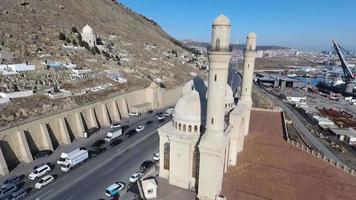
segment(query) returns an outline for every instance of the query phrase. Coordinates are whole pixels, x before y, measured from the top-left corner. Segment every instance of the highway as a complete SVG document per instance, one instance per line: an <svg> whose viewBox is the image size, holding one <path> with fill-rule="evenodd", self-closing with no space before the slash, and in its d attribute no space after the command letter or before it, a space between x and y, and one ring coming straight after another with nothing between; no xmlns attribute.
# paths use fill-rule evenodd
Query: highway
<svg viewBox="0 0 356 200"><path fill-rule="evenodd" d="M285 112L292 120L296 128L299 132L299 133L303 135L306 140L316 149L326 156L334 160L335 161L342 163L339 159L316 138L304 125L300 118L304 118L302 116L289 105L287 105L277 97L269 93L269 92L259 88L260 87L255 87L257 88L262 92L272 99L276 104L282 108Z"/></svg>
<svg viewBox="0 0 356 200"><path fill-rule="evenodd" d="M123 141L118 145L113 147L108 144L103 145L107 150L95 157L90 158L87 162L80 166L71 170L67 173L61 172L59 166L55 166L53 170L49 173L57 177L55 181L44 187L39 190L34 189L33 184L39 180L34 181L26 180L25 188L30 188L31 191L25 199L34 200L45 200L49 199L60 200L79 200L86 199L90 200L105 199L109 199L105 194L105 189L114 182L125 182L127 187L129 182L129 178L134 172L138 171L142 162L146 160L152 160L154 153L158 152L159 146L159 139L157 129L162 125L170 121L170 117L163 122L159 122L152 113L150 116L131 120L128 122L129 128L125 129L124 134L130 130L135 128L140 125L144 125L145 129L131 137L124 135L119 138ZM123 193L122 197L125 199L125 196L129 197L133 193ZM147 121L153 121L149 124L146 124Z"/></svg>

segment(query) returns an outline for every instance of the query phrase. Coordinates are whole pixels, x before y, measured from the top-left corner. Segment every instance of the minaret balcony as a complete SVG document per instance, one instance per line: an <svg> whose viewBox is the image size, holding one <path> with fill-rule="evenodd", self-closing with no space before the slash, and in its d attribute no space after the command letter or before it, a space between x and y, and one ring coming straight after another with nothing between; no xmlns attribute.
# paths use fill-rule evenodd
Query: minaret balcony
<svg viewBox="0 0 356 200"><path fill-rule="evenodd" d="M232 52L233 48L233 45L231 44L228 46L223 46L225 47L220 46L216 46L208 45L207 50L210 52Z"/></svg>

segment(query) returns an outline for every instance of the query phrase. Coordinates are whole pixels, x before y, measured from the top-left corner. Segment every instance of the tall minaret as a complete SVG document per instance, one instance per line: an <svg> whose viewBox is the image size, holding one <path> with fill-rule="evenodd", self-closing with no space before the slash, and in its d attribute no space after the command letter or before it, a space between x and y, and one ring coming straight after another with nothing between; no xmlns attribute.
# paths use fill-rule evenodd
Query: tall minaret
<svg viewBox="0 0 356 200"><path fill-rule="evenodd" d="M228 75L228 68L231 55L230 48L229 50L230 32L231 26L228 18L223 15L218 16L212 26L211 46L209 50L208 55L210 65L209 69L208 90L207 110L206 127L206 134L218 136L222 134L224 129L225 101L226 97L225 93Z"/></svg>
<svg viewBox="0 0 356 200"><path fill-rule="evenodd" d="M244 60L243 75L242 79L243 79L242 83L241 96L241 102L250 106L252 106L252 100L251 96L252 90L252 84L254 69L256 54L256 34L252 32L248 34L247 39L246 47L244 53Z"/></svg>
<svg viewBox="0 0 356 200"><path fill-rule="evenodd" d="M207 109L206 126L206 130L199 145L200 159L198 181L198 198L201 200L215 200L222 188L223 175L228 165L227 156L229 140L229 136L224 133L224 126L226 90L229 63L231 56L229 45L231 25L228 18L223 15L219 15L215 20L212 26L212 30L211 45L208 54L210 64L209 71Z"/></svg>
<svg viewBox="0 0 356 200"><path fill-rule="evenodd" d="M248 134L249 130L250 115L252 106L252 100L251 95L252 91L253 77L255 63L256 53L256 34L252 32L253 33L249 33L247 37L247 41L244 53L244 62L243 75L242 79L243 79L242 85L241 96L241 100L240 102L245 105L246 105L247 112L246 113L244 126L242 127L241 131L246 135Z"/></svg>

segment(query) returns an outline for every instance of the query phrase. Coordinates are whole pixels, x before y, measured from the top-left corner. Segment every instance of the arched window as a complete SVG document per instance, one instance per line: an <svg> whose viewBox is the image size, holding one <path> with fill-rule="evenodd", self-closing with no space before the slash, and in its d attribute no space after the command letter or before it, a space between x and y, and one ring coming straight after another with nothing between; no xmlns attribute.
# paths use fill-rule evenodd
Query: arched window
<svg viewBox="0 0 356 200"><path fill-rule="evenodd" d="M220 39L216 39L215 45L215 49L216 51L220 51Z"/></svg>
<svg viewBox="0 0 356 200"><path fill-rule="evenodd" d="M190 124L188 127L188 132L192 132L192 126Z"/></svg>
<svg viewBox="0 0 356 200"><path fill-rule="evenodd" d="M198 126L196 124L194 127L194 132L198 132Z"/></svg>
<svg viewBox="0 0 356 200"><path fill-rule="evenodd" d="M179 125L177 126L179 126L178 130L181 131L181 123L179 123Z"/></svg>
<svg viewBox="0 0 356 200"><path fill-rule="evenodd" d="M168 142L164 144L164 169L169 170L170 168L170 145Z"/></svg>
<svg viewBox="0 0 356 200"><path fill-rule="evenodd" d="M225 108L227 108L227 104L225 104Z"/></svg>
<svg viewBox="0 0 356 200"><path fill-rule="evenodd" d="M184 123L183 128L183 132L186 132L186 125Z"/></svg>
<svg viewBox="0 0 356 200"><path fill-rule="evenodd" d="M217 75L214 76L214 81L217 81Z"/></svg>
<svg viewBox="0 0 356 200"><path fill-rule="evenodd" d="M211 118L211 124L215 123L214 122L214 118Z"/></svg>
<svg viewBox="0 0 356 200"><path fill-rule="evenodd" d="M252 50L252 45L249 45L249 50Z"/></svg>

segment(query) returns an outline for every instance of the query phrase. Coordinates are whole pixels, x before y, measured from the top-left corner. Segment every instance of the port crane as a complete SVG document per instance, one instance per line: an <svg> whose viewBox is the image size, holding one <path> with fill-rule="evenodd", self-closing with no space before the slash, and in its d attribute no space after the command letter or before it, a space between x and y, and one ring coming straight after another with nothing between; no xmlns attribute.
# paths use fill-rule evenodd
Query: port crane
<svg viewBox="0 0 356 200"><path fill-rule="evenodd" d="M341 63L341 65L343 72L346 85L345 90L346 93L352 93L353 91L353 89L356 83L355 81L355 77L352 72L348 66L346 61L341 51L341 48L338 43L334 40L332 40L334 48L338 56Z"/></svg>

